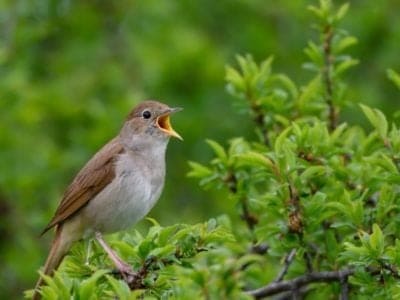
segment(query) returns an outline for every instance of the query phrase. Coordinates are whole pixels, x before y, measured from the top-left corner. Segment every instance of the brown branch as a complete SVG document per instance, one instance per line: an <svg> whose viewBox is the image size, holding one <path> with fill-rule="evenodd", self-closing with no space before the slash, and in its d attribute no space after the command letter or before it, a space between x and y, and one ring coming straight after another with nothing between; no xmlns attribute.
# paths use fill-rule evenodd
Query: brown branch
<svg viewBox="0 0 400 300"><path fill-rule="evenodd" d="M307 250L304 254L304 258L306 263L307 270L309 273L313 272L312 258L310 253Z"/></svg>
<svg viewBox="0 0 400 300"><path fill-rule="evenodd" d="M249 212L248 204L248 200L247 197L243 197L245 196L241 197L240 201L242 208L243 214L242 212L241 219L244 220L246 222L247 226L252 233L254 230L255 225L259 224L258 223L258 218L253 214Z"/></svg>
<svg viewBox="0 0 400 300"><path fill-rule="evenodd" d="M288 291L298 291L302 287L314 283L318 283L322 282L327 283L338 281L341 281L354 273L354 270L350 269L342 269L344 270L332 271L314 272L303 275L293 279L279 282L273 282L268 285L264 287L248 291L246 293L255 298L258 299L282 293Z"/></svg>
<svg viewBox="0 0 400 300"><path fill-rule="evenodd" d="M289 218L288 225L289 231L293 233L299 234L301 235L303 231L303 226L301 210L300 205L300 198L295 187L294 188L290 182L289 182L288 186L289 192Z"/></svg>
<svg viewBox="0 0 400 300"><path fill-rule="evenodd" d="M289 268L295 257L297 251L296 249L292 249L288 255L286 255L284 262L284 266L283 268L277 277L274 282L281 282L288 271Z"/></svg>
<svg viewBox="0 0 400 300"><path fill-rule="evenodd" d="M334 130L337 125L337 121L338 113L336 108L333 102L333 82L332 75L333 57L331 51L331 47L333 35L333 29L331 25L327 25L324 29L323 53L324 55L324 66L322 70L322 74L324 79L326 95L326 102L328 106L329 114L328 112L329 118L329 126L330 130Z"/></svg>
<svg viewBox="0 0 400 300"><path fill-rule="evenodd" d="M341 293L341 295L340 300L348 300L349 298L349 291L348 276L345 276L340 279Z"/></svg>
<svg viewBox="0 0 400 300"><path fill-rule="evenodd" d="M127 277L123 278L131 290L143 289L147 287L144 281L148 275L152 271L156 271L160 269L158 262L165 266L174 264L178 260L185 258L186 256L177 248L174 255L174 259L160 259L155 256L151 256L146 259L143 263L139 270L133 274L128 275ZM207 249L203 248L196 248L196 253L207 251ZM121 276L121 274L117 269L111 273L118 276ZM156 274L155 279L159 276Z"/></svg>
<svg viewBox="0 0 400 300"><path fill-rule="evenodd" d="M156 261L156 257L150 257L150 258L146 260L140 269L132 276L128 277L127 283L128 285L131 290L135 290L145 288L145 284L143 282L152 266Z"/></svg>
<svg viewBox="0 0 400 300"><path fill-rule="evenodd" d="M300 288L299 291L298 289L296 294L295 294L291 291L283 293L276 298L275 300L286 300L301 299L305 299L305 296L313 289L305 288ZM298 297L299 298L294 298L294 297Z"/></svg>

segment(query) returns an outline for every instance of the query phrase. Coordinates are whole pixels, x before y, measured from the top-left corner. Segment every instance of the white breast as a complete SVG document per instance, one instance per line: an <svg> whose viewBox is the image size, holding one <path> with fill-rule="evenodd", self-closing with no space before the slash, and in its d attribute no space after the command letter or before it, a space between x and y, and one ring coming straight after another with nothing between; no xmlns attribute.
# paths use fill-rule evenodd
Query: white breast
<svg viewBox="0 0 400 300"><path fill-rule="evenodd" d="M108 233L119 231L127 228L133 225L146 216L159 198L163 187L165 171L165 166L164 155L160 158L154 158L150 164L140 163L141 160L130 153L123 153L118 159L116 165L116 175L113 181L101 192L93 199L89 203L82 211L82 215L81 222L84 222L85 228L84 236L90 235L97 231Z"/></svg>

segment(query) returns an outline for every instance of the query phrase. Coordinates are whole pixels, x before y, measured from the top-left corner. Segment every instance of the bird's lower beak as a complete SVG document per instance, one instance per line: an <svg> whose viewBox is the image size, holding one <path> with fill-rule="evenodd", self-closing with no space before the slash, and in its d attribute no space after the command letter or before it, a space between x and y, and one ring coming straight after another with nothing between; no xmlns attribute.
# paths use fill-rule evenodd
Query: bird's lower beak
<svg viewBox="0 0 400 300"><path fill-rule="evenodd" d="M161 130L169 135L177 138L181 140L183 140L183 139L172 127L170 121L170 116L171 114L182 110L182 108L172 108L170 109L169 109L164 113L157 118L157 122L156 122L158 126Z"/></svg>

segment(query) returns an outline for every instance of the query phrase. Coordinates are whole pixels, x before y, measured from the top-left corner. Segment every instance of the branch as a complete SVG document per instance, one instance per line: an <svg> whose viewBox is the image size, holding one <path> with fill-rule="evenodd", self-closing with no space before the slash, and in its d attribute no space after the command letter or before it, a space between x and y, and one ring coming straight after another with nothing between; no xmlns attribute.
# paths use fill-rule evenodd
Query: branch
<svg viewBox="0 0 400 300"><path fill-rule="evenodd" d="M252 232L254 231L254 227L258 224L258 219L255 215L250 213L248 206L248 201L247 197L241 197L240 201L242 208L243 214L242 212L241 218L246 222L247 226L250 230Z"/></svg>
<svg viewBox="0 0 400 300"><path fill-rule="evenodd" d="M327 25L324 29L323 53L324 55L324 66L322 72L325 84L326 96L326 101L328 105L329 113L329 127L332 131L336 128L337 124L337 112L333 102L333 87L332 72L332 68L333 58L331 52L331 47L333 35L333 29L331 25Z"/></svg>
<svg viewBox="0 0 400 300"><path fill-rule="evenodd" d="M159 261L164 266L171 265L182 259L186 257L177 249L174 255L174 258L168 259L160 259L155 256L151 256L146 259L141 266L138 271L133 274L128 275L127 278L122 278L127 284L131 290L143 289L147 287L145 280L149 273L155 271L160 270L160 266ZM194 250L198 253L208 250L203 248L197 248ZM111 273L117 276L121 276L121 273L118 271L114 271ZM155 281L158 277L158 274L155 274Z"/></svg>
<svg viewBox="0 0 400 300"><path fill-rule="evenodd" d="M349 291L348 276L344 276L344 277L340 279L341 293L341 300L348 300L349 298Z"/></svg>
<svg viewBox="0 0 400 300"><path fill-rule="evenodd" d="M281 271L278 276L275 280L274 282L281 282L286 274L289 268L289 267L294 259L297 251L296 249L292 249L289 254L285 257L284 263L284 267Z"/></svg>
<svg viewBox="0 0 400 300"><path fill-rule="evenodd" d="M296 189L294 186L292 186L291 182L288 182L289 198L289 214L288 227L290 232L295 233L299 235L301 235L303 231L303 226L301 209L300 204L300 198Z"/></svg>
<svg viewBox="0 0 400 300"><path fill-rule="evenodd" d="M294 293L291 291L283 293L276 298L273 299L277 300L288 300L301 299L305 299L306 296L311 290L313 290L306 287L305 288L301 288ZM298 298L295 298L296 297Z"/></svg>
<svg viewBox="0 0 400 300"><path fill-rule="evenodd" d="M326 282L326 283L338 281L343 282L343 280L354 273L354 270L350 269L342 269L344 270L334 271L314 272L306 274L290 280L278 282L273 282L268 285L264 287L253 290L247 291L247 294L256 298L256 299L260 299L264 297L275 295L289 290L298 290L302 287L312 283L321 282Z"/></svg>

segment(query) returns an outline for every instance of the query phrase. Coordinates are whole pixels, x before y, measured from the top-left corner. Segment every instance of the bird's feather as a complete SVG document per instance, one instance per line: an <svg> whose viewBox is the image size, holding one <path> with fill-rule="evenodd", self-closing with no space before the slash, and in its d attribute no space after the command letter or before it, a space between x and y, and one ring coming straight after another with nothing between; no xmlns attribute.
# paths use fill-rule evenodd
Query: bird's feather
<svg viewBox="0 0 400 300"><path fill-rule="evenodd" d="M53 218L45 228L42 233L43 234L56 225L61 223L68 219L76 213L108 185L115 178L114 162L119 154L123 153L124 149L117 136L108 143L94 156L87 163L81 170L67 189Z"/></svg>

